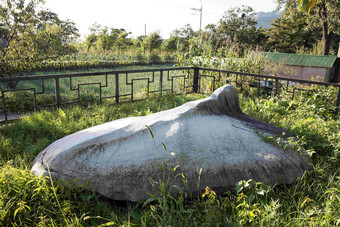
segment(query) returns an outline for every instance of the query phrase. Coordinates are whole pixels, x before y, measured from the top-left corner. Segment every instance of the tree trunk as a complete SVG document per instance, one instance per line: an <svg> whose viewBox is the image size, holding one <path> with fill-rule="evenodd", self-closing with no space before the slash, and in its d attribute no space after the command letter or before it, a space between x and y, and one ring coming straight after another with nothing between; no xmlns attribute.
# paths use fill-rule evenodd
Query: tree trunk
<svg viewBox="0 0 340 227"><path fill-rule="evenodd" d="M328 24L327 22L323 22L323 48L322 55L329 55L331 41L332 39L332 33L328 34Z"/></svg>
<svg viewBox="0 0 340 227"><path fill-rule="evenodd" d="M319 12L319 16L321 20L322 25L323 37L323 46L322 55L328 55L330 50L330 46L332 37L332 33L329 33L329 28L327 18L327 10L325 5L324 4L320 4Z"/></svg>
<svg viewBox="0 0 340 227"><path fill-rule="evenodd" d="M19 81L8 81L6 84L6 88L12 90L12 89L16 89L17 85Z"/></svg>

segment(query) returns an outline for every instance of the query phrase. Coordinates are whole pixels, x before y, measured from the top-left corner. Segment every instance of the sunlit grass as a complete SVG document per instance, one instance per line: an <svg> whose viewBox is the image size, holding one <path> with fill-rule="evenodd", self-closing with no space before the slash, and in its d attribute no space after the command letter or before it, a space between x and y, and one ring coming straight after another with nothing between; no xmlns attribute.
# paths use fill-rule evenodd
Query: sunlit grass
<svg viewBox="0 0 340 227"><path fill-rule="evenodd" d="M340 118L330 114L333 107L332 103L325 105L321 100L332 90L322 90L309 96L299 96L294 99L274 97L266 99L244 95L240 95L241 108L246 114L286 129L292 133L311 156L313 163L313 169L297 179L293 185L280 185L268 186L252 181L239 182L234 191L228 191L223 195L217 195L209 188L198 197L192 197L181 194L175 198L168 194L169 186L165 181L156 181L160 192L147 202L133 203L109 201L94 193L75 185L67 187L57 180L53 185L42 179L34 177L30 171L31 163L38 153L54 141L79 130L117 119L132 116L140 116L176 107L186 102L204 97L196 94L177 96L167 95L163 97L153 96L143 101L113 105L71 106L67 108L38 111L32 115L0 129L0 225L35 226L33 225L48 226L54 225L63 226L73 225L80 226L96 226L103 224L118 226L140 225L145 226L256 226L333 226L340 225L340 167L339 163L340 145Z"/></svg>

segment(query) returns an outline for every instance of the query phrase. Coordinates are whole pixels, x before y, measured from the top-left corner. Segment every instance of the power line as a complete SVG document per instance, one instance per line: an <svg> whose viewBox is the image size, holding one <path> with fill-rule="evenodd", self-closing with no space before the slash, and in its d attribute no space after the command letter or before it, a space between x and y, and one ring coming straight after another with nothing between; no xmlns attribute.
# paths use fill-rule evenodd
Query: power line
<svg viewBox="0 0 340 227"><path fill-rule="evenodd" d="M223 16L224 14L225 13L220 14L222 13L217 13L204 10L203 11L204 13L213 14L214 15Z"/></svg>

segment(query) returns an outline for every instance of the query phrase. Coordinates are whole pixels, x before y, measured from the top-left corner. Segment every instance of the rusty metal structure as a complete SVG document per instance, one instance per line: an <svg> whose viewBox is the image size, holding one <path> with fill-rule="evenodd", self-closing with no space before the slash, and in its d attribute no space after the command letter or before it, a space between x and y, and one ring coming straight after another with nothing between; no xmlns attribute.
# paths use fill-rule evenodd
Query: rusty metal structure
<svg viewBox="0 0 340 227"><path fill-rule="evenodd" d="M167 91L173 94L188 93L196 93L205 92L208 88L212 91L220 84L230 83L234 85L242 92L246 86L257 89L257 95L279 95L282 90L291 94L293 98L297 92L311 92L310 86L313 85L320 87L334 87L337 91L336 97L332 97L335 101L335 114L338 114L340 103L340 84L304 80L256 74L215 69L194 67L184 67L180 68L171 68L99 72L34 76L4 78L0 78L0 112L3 116L3 121L9 121L8 117L12 110L8 107L11 102L11 94L23 92L29 93L30 97L32 110L37 110L44 107L61 107L68 104L81 104L81 98L86 94L85 90L96 93L98 102L101 103L105 100L111 100L112 103L117 103L129 101L135 101L146 97L150 94L155 93L161 95ZM53 98L53 103L41 103L37 102L37 98L42 98L47 95ZM66 100L63 93L73 93L74 100ZM18 84L15 89L9 88L12 83ZM144 96L140 97L139 93L144 93ZM20 102L20 98L15 101Z"/></svg>

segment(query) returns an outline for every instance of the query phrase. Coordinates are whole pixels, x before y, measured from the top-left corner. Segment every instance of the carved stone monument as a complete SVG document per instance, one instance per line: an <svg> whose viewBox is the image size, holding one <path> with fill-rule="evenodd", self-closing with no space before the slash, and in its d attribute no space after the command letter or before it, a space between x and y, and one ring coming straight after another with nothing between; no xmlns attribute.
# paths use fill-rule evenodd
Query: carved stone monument
<svg viewBox="0 0 340 227"><path fill-rule="evenodd" d="M150 196L145 192L157 193L157 188L152 186L150 179L154 181L169 177L171 185L177 185L187 192L198 193L207 186L218 192L223 192L234 187L237 181L251 179L267 183L293 183L297 177L310 168L305 157L292 150L284 150L272 144L264 142L260 134L280 135L283 130L244 115L240 109L237 93L234 87L229 84L216 90L212 96L204 99L187 103L179 107L146 116L120 119L80 131L65 137L53 143L39 154L35 160L32 169L33 173L39 176L51 174L52 179L58 178L64 180L78 179L81 184L91 183L94 190L106 197L116 200L127 200L134 201L146 199ZM188 182L183 185L183 177L177 173L183 174ZM153 139L146 125L153 131ZM171 190L172 194L176 196L177 190ZM176 166L176 172L172 173Z"/></svg>

